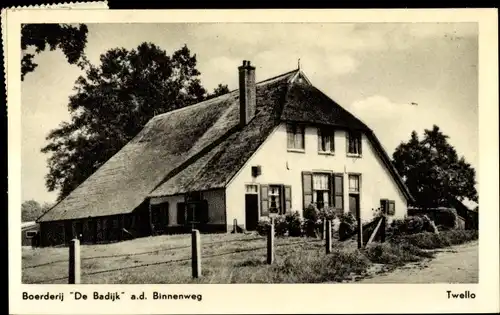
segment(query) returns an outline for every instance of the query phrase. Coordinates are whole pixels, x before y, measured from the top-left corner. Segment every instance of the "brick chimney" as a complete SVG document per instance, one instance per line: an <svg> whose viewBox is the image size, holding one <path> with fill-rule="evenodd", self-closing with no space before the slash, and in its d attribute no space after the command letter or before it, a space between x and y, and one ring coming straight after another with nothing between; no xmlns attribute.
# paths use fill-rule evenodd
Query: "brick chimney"
<svg viewBox="0 0 500 315"><path fill-rule="evenodd" d="M256 110L256 94L255 71L255 67L251 66L249 61L244 60L242 66L238 67L239 73L239 81L240 103L240 125L245 126L254 117Z"/></svg>

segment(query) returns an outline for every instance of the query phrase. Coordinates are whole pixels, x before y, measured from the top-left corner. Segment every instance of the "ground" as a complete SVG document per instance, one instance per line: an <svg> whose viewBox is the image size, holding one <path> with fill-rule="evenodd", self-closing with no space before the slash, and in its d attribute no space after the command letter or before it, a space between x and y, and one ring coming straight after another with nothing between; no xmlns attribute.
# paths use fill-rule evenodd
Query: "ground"
<svg viewBox="0 0 500 315"><path fill-rule="evenodd" d="M358 281L357 283L453 283L478 283L478 241L472 242L452 247L438 251L434 259L408 265L385 274L381 274Z"/></svg>
<svg viewBox="0 0 500 315"><path fill-rule="evenodd" d="M358 280L363 283L478 283L478 242L438 250L434 259L406 265L384 274L376 273L381 270L381 265L371 264L366 275L366 258L356 250L356 241L340 242L334 241L332 254L325 256L324 241L313 238L275 238L275 263L271 265L266 264L266 238L255 234L201 234L202 275L201 279L191 279L191 235L160 236L150 237L110 244L81 246L81 283L101 284L106 283L146 284L179 283L289 283L350 282ZM22 251L22 275L23 283L68 283L68 247L48 248L34 248L24 247Z"/></svg>

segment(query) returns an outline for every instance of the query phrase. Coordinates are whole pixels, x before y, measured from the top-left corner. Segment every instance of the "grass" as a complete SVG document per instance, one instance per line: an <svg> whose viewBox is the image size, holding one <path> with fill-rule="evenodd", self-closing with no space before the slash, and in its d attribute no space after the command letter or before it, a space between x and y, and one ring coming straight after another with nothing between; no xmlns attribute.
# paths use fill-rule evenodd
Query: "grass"
<svg viewBox="0 0 500 315"><path fill-rule="evenodd" d="M202 277L198 279L191 279L191 240L190 235L157 236L104 245L81 245L81 283L144 283L148 284L177 283L302 283L337 282L351 280L353 276L365 276L373 264L382 264L390 269L409 263L434 257L434 252L428 250L463 243L477 238L477 231L446 231L439 234L425 233L403 236L382 244L378 243L368 246L362 250L358 250L354 241L335 242L331 254L325 256L324 241L309 238L289 237L275 239L275 263L271 265L266 264L266 238L253 234L202 234ZM60 248L23 248L22 256L23 272L23 283L67 283L68 263L68 247Z"/></svg>

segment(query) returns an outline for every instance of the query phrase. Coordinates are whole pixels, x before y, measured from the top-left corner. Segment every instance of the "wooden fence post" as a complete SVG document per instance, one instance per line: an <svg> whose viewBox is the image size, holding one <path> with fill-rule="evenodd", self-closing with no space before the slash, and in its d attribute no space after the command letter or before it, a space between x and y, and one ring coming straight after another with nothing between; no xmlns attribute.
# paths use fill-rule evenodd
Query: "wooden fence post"
<svg viewBox="0 0 500 315"><path fill-rule="evenodd" d="M321 240L325 239L326 222L326 219L322 219L322 225Z"/></svg>
<svg viewBox="0 0 500 315"><path fill-rule="evenodd" d="M268 231L267 240L267 263L269 264L273 264L274 260L274 236L275 232L274 223L274 218L271 218L271 223L270 227Z"/></svg>
<svg viewBox="0 0 500 315"><path fill-rule="evenodd" d="M238 233L238 230L237 219L234 219L233 222L233 232L234 234Z"/></svg>
<svg viewBox="0 0 500 315"><path fill-rule="evenodd" d="M68 283L71 284L79 284L80 282L80 265L81 267L80 261L81 263L80 256L80 243L79 239L76 238L70 241L69 252L69 272Z"/></svg>
<svg viewBox="0 0 500 315"><path fill-rule="evenodd" d="M357 221L358 230L357 241L358 249L364 248L363 247L363 228L361 218L358 214Z"/></svg>
<svg viewBox="0 0 500 315"><path fill-rule="evenodd" d="M201 252L200 235L199 230L192 229L192 277L195 278L199 278L201 275Z"/></svg>
<svg viewBox="0 0 500 315"><path fill-rule="evenodd" d="M330 220L326 220L325 239L326 239L325 243L326 247L326 254L327 254L331 253L332 247L332 221Z"/></svg>

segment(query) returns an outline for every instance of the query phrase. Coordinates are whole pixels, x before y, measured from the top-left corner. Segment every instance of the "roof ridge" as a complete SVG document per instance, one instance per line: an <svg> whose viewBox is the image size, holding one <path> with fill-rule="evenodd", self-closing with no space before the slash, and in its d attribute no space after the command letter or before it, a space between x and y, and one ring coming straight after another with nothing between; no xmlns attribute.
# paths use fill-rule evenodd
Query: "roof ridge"
<svg viewBox="0 0 500 315"><path fill-rule="evenodd" d="M238 89L234 89L224 94L199 102L180 108L169 111L153 116L150 120L155 119L158 117L162 117L166 115L167 114L173 113L177 113L185 109L190 108L197 105L206 104L211 101L214 101L228 95L236 92L240 90ZM257 85L258 85L277 79L281 77L285 77L292 74L292 73L300 71L299 69L295 69L266 79L255 83Z"/></svg>

